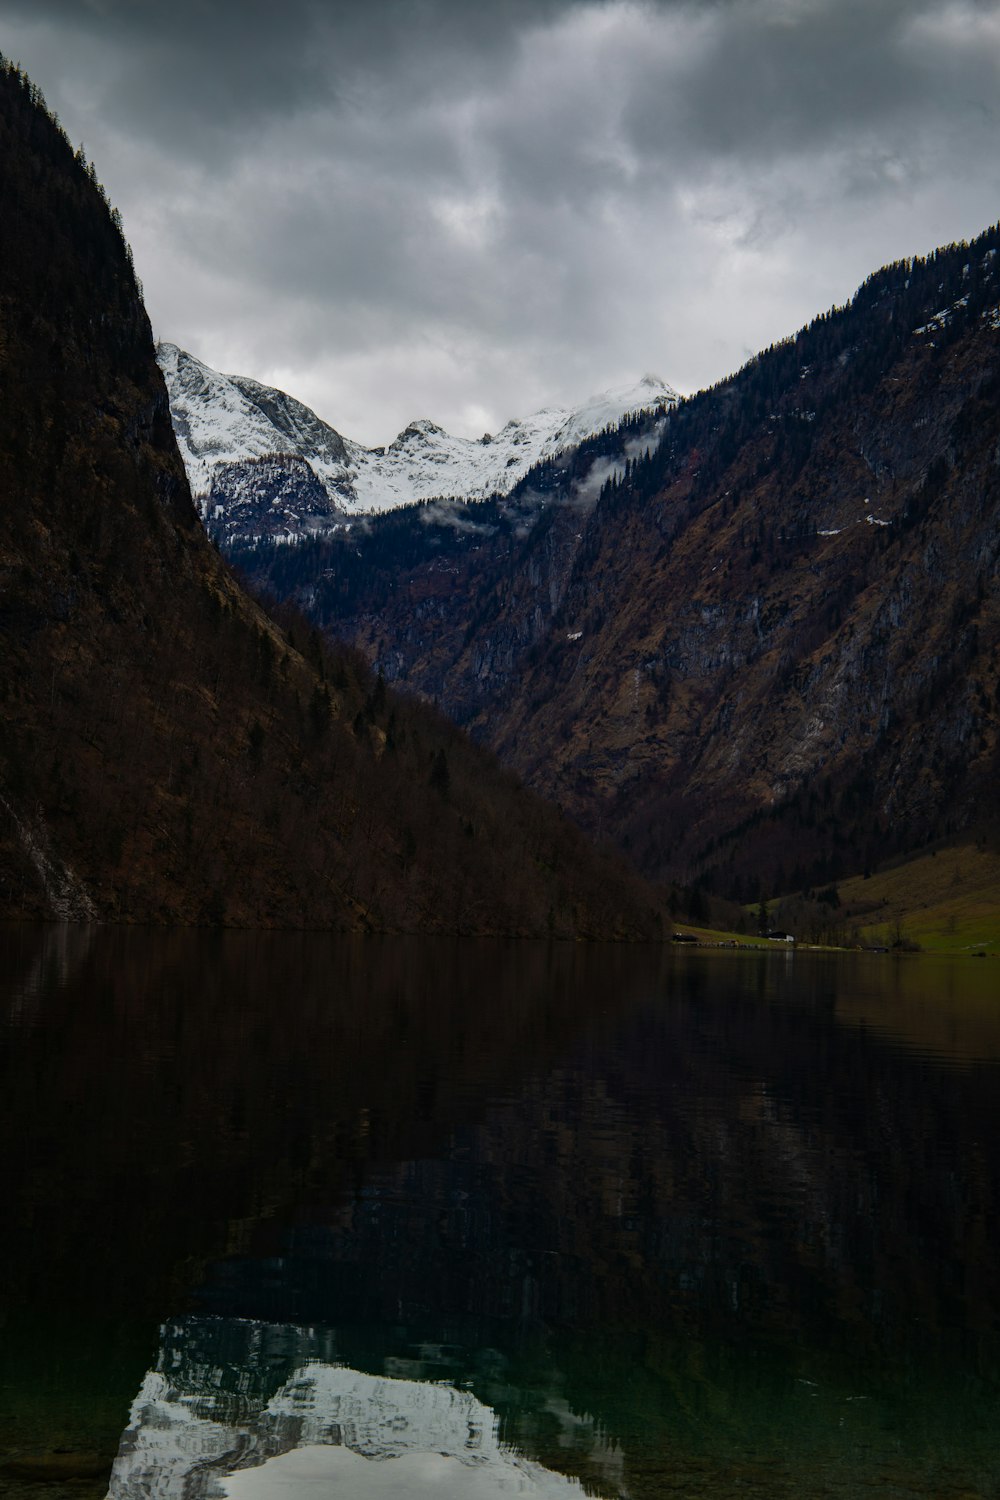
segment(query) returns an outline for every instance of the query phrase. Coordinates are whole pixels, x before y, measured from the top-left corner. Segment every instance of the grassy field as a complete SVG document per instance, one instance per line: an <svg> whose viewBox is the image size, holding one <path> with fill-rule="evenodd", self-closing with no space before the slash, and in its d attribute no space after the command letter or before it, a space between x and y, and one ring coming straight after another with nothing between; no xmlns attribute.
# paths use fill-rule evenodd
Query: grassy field
<svg viewBox="0 0 1000 1500"><path fill-rule="evenodd" d="M918 949L929 954L985 954L1000 957L1000 850L972 844L936 850L866 876L859 875L837 882L840 906L826 908L832 924L828 940L854 946ZM735 944L778 950L784 945L756 936L757 906L746 907L747 933L713 928L677 919L675 928L707 944ZM797 934L804 945L809 926L800 910L796 921L795 897L772 903L770 921Z"/></svg>
<svg viewBox="0 0 1000 1500"><path fill-rule="evenodd" d="M1000 955L1000 852L971 845L940 850L864 878L859 876L837 883L842 906L838 914L847 925L859 927L863 941L891 944L898 935L928 952L956 953L985 952Z"/></svg>

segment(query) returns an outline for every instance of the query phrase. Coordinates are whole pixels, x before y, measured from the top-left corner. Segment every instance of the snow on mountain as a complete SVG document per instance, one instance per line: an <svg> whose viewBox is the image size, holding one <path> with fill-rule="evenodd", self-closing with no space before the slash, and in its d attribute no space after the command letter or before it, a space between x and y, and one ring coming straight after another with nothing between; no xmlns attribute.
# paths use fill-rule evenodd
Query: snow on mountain
<svg viewBox="0 0 1000 1500"><path fill-rule="evenodd" d="M294 398L245 377L221 375L170 343L160 343L156 353L167 384L174 429L197 504L209 525L229 535L287 537L325 531L348 516L377 513L414 501L440 497L475 499L508 492L534 464L622 420L629 412L662 410L676 403L677 394L656 375L594 397L574 408L548 407L524 419L509 421L498 433L473 440L454 436L427 420L414 420L385 448L370 449L345 438Z"/></svg>

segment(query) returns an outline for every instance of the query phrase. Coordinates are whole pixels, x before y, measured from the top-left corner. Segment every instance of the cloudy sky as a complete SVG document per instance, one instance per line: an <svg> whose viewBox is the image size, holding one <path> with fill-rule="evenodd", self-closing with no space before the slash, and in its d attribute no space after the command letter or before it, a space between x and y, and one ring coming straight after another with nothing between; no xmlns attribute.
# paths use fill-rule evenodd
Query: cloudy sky
<svg viewBox="0 0 1000 1500"><path fill-rule="evenodd" d="M472 437L551 401L567 403L653 370L685 392L717 379L836 301L885 261L974 235L1000 217L1000 0L324 0L0 0L0 49L27 68L76 144L82 142L124 219L155 330L215 366L283 386L352 438L383 443L416 415Z"/></svg>

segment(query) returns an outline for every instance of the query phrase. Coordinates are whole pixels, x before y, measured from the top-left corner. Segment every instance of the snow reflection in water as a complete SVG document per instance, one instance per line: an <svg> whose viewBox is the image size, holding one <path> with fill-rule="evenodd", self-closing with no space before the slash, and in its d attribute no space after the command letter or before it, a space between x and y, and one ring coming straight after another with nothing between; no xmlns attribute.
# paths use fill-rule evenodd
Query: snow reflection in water
<svg viewBox="0 0 1000 1500"><path fill-rule="evenodd" d="M250 1371L234 1384L223 1365L186 1364L177 1343L184 1323L173 1326L158 1369L148 1373L133 1406L111 1479L109 1500L256 1500L341 1494L364 1500L399 1500L420 1493L458 1500L484 1500L510 1494L567 1500L586 1493L578 1482L544 1468L500 1441L498 1415L470 1392L445 1385L368 1374L342 1365L306 1359L266 1398ZM312 1330L270 1329L265 1325L248 1325L263 1357L257 1373L271 1364L267 1344L296 1336L300 1347L316 1342ZM196 1345L206 1325L190 1320Z"/></svg>

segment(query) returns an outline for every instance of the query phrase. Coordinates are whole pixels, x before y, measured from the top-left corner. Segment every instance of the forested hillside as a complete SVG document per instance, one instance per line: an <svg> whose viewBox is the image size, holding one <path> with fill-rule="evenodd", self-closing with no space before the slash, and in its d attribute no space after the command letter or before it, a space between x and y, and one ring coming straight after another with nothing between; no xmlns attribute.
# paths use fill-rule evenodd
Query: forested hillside
<svg viewBox="0 0 1000 1500"><path fill-rule="evenodd" d="M887 267L870 278L849 305L834 310L671 413L658 444L605 434L604 486L587 450L565 465L547 492L544 473L523 481L521 521L504 527L486 505L380 521L327 548L244 552L238 560L259 585L298 598L328 631L356 643L391 676L433 699L592 830L614 837L645 869L749 899L769 890L806 887L940 838L993 836L998 827L1000 461L1000 233L995 227L975 241Z"/></svg>
<svg viewBox="0 0 1000 1500"><path fill-rule="evenodd" d="M166 395L126 244L90 166L72 149L29 81L6 65L0 78L0 621L3 634L0 743L0 915L471 932L642 935L660 931L648 890L612 861L597 858L580 835L430 709L399 701L351 650L325 648L316 633L290 617L284 627L245 596L207 539L194 510L171 428Z"/></svg>

